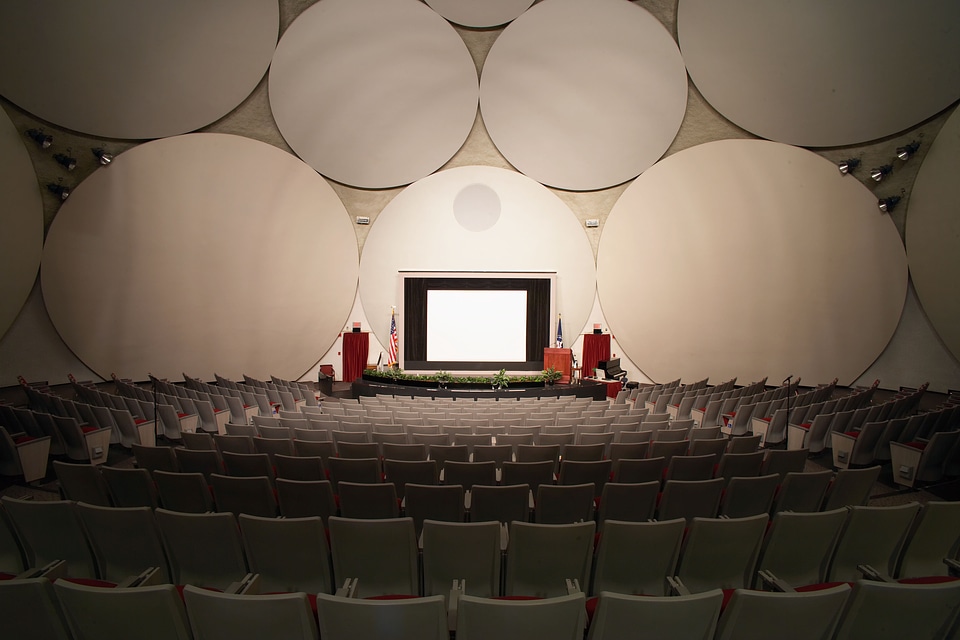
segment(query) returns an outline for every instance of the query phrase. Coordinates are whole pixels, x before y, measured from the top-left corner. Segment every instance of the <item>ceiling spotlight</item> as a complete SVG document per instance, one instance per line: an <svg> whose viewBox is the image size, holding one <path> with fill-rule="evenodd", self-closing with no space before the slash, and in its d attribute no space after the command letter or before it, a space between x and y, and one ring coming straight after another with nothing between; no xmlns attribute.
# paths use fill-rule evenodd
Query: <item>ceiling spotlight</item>
<svg viewBox="0 0 960 640"><path fill-rule="evenodd" d="M98 160L101 165L105 166L109 165L113 161L114 157L113 155L107 152L102 148L93 148L91 150L93 154Z"/></svg>
<svg viewBox="0 0 960 640"><path fill-rule="evenodd" d="M838 163L838 168L841 174L842 175L846 175L856 169L860 165L861 161L857 158L849 158Z"/></svg>
<svg viewBox="0 0 960 640"><path fill-rule="evenodd" d="M60 200L65 200L69 197L71 192L69 188L61 184L48 183L47 186L48 190L60 198Z"/></svg>
<svg viewBox="0 0 960 640"><path fill-rule="evenodd" d="M889 196L891 197L883 198L878 200L878 207L881 212L888 213L892 212L895 208L901 199L901 196Z"/></svg>
<svg viewBox="0 0 960 640"><path fill-rule="evenodd" d="M906 161L916 153L920 146L920 142L913 141L904 146L896 149L896 156L902 161Z"/></svg>
<svg viewBox="0 0 960 640"><path fill-rule="evenodd" d="M63 154L58 153L53 156L55 160L69 171L73 171L77 167L77 162L75 158L70 157Z"/></svg>
<svg viewBox="0 0 960 640"><path fill-rule="evenodd" d="M892 165L884 165L877 168L872 169L870 175L874 181L879 182L884 179L884 177L890 174L893 170Z"/></svg>
<svg viewBox="0 0 960 640"><path fill-rule="evenodd" d="M45 149L49 148L53 141L53 137L44 133L42 130L36 129L30 129L25 132L25 134L37 143L40 148Z"/></svg>

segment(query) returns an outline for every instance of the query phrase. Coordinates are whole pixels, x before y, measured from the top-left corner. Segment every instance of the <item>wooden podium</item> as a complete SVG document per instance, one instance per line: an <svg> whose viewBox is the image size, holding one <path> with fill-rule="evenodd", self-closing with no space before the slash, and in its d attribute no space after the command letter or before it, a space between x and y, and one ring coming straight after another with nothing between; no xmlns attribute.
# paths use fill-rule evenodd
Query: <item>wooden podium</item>
<svg viewBox="0 0 960 640"><path fill-rule="evenodd" d="M571 372L572 356L571 349L567 348L549 348L544 348L544 369L552 367L561 372L563 376L557 381L562 384L569 384L571 380Z"/></svg>

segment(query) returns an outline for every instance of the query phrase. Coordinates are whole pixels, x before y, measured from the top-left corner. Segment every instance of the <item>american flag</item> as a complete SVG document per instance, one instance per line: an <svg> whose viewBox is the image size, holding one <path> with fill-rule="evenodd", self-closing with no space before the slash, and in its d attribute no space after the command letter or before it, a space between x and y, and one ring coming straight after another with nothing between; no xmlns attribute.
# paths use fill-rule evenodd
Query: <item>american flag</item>
<svg viewBox="0 0 960 640"><path fill-rule="evenodd" d="M392 309L391 314L390 335L389 342L388 365L393 366L398 363L398 348L399 344L395 318L395 313Z"/></svg>
<svg viewBox="0 0 960 640"><path fill-rule="evenodd" d="M558 313L558 319L556 341L556 348L563 348L562 325L562 320L560 315Z"/></svg>

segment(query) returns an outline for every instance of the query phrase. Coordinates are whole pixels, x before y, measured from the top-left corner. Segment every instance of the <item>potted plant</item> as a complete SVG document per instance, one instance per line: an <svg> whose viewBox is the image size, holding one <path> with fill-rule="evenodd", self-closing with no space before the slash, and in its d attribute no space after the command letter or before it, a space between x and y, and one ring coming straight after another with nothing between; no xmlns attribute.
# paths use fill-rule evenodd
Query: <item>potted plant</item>
<svg viewBox="0 0 960 640"><path fill-rule="evenodd" d="M553 385L557 381L562 378L563 374L555 368L556 367L551 366L541 372L541 377L544 382L548 385Z"/></svg>
<svg viewBox="0 0 960 640"><path fill-rule="evenodd" d="M503 389L508 387L510 379L506 373L505 369L502 369L492 377L491 381L494 389Z"/></svg>
<svg viewBox="0 0 960 640"><path fill-rule="evenodd" d="M439 371L432 377L437 381L439 388L446 388L447 384L453 380L453 376L449 373L445 371Z"/></svg>

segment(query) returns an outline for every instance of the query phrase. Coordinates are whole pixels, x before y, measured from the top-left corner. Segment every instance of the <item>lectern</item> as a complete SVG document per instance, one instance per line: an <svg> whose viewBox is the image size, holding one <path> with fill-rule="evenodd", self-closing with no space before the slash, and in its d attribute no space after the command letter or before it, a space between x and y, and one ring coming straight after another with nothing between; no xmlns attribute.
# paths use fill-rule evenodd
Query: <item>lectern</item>
<svg viewBox="0 0 960 640"><path fill-rule="evenodd" d="M548 348L544 348L544 369L553 367L558 371L562 373L562 377L557 381L563 384L569 384L571 380L571 370L572 356L571 349L567 348Z"/></svg>
<svg viewBox="0 0 960 640"><path fill-rule="evenodd" d="M369 332L348 332L342 334L343 338L342 351L343 382L352 382L361 376L366 367L369 349Z"/></svg>

